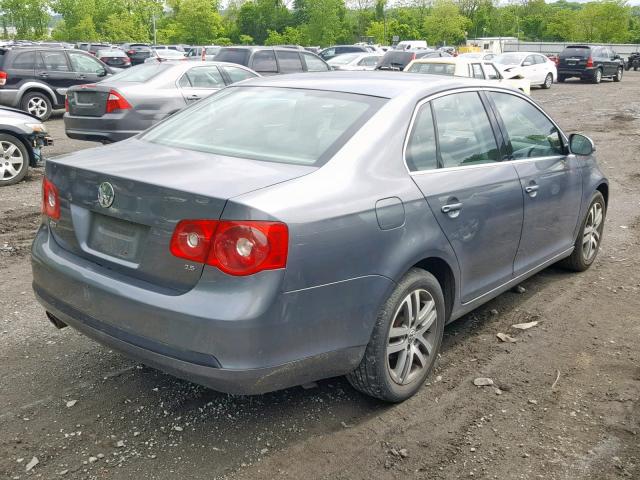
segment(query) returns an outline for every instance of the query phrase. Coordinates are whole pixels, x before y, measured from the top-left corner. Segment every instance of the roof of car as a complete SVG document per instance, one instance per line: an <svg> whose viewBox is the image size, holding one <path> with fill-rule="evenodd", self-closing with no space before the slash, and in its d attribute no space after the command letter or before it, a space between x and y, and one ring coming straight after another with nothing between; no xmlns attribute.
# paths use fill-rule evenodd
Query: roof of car
<svg viewBox="0 0 640 480"><path fill-rule="evenodd" d="M364 72L334 71L335 72L290 74L281 76L262 77L241 85L244 86L262 86L318 90L342 92L389 98L393 98L408 93L422 94L427 95L456 87L487 86L485 82L459 77L445 77L437 75L416 74L393 72Z"/></svg>

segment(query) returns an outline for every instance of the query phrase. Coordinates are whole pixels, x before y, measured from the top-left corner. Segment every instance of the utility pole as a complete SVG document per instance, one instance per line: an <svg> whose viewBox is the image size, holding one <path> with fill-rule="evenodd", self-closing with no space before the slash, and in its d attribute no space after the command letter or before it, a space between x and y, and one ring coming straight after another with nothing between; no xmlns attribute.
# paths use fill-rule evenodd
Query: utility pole
<svg viewBox="0 0 640 480"><path fill-rule="evenodd" d="M156 28L156 24L155 13L152 14L153 33L153 44L156 45L157 45L157 40L156 33L157 35Z"/></svg>

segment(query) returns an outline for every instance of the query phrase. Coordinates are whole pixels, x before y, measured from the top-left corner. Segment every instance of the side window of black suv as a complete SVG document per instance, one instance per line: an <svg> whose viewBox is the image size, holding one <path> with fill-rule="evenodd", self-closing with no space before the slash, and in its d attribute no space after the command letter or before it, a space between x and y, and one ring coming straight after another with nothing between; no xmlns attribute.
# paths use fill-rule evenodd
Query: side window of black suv
<svg viewBox="0 0 640 480"><path fill-rule="evenodd" d="M18 52L16 56L15 56L11 65L11 68L18 70L34 70L36 66L36 52L33 50L29 51Z"/></svg>

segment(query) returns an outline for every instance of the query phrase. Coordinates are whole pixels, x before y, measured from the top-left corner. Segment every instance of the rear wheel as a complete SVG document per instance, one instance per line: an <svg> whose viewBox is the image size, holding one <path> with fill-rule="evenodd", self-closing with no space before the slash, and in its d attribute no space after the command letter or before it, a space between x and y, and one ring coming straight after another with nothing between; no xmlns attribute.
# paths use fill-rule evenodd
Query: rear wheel
<svg viewBox="0 0 640 480"><path fill-rule="evenodd" d="M29 157L27 149L23 143L18 138L8 134L0 134L0 187L17 183L23 179L27 173L29 161Z"/></svg>
<svg viewBox="0 0 640 480"><path fill-rule="evenodd" d="M595 84L599 84L601 82L602 78L602 70L599 68L598 68L593 72L591 82Z"/></svg>
<svg viewBox="0 0 640 480"><path fill-rule="evenodd" d="M622 80L623 72L623 67L618 67L616 75L613 78L614 82L619 82Z"/></svg>
<svg viewBox="0 0 640 480"><path fill-rule="evenodd" d="M581 228L574 245L574 250L571 256L562 261L561 265L571 270L579 272L587 270L595 260L600 247L606 213L606 206L604 198L598 190L593 196L586 215L583 221Z"/></svg>
<svg viewBox="0 0 640 480"><path fill-rule="evenodd" d="M444 298L440 285L433 275L421 269L412 269L402 279L380 311L370 340L360 365L346 377L354 388L368 395L389 402L401 402L415 394L423 384L433 367L441 345L445 320Z"/></svg>
<svg viewBox="0 0 640 480"><path fill-rule="evenodd" d="M21 105L21 109L39 118L40 120L45 121L49 118L52 112L52 106L51 101L46 94L39 92L30 92L25 94L22 100Z"/></svg>
<svg viewBox="0 0 640 480"><path fill-rule="evenodd" d="M553 81L553 75L550 73L548 73L543 84L542 83L542 88L547 89L551 88Z"/></svg>

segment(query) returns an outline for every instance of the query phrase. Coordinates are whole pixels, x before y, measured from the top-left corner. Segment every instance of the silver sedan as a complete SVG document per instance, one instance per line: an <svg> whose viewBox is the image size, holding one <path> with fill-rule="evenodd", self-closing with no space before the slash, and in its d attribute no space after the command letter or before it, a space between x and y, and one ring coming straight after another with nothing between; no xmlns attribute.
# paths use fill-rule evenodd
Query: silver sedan
<svg viewBox="0 0 640 480"><path fill-rule="evenodd" d="M108 143L124 140L141 132L188 105L206 97L232 83L261 76L255 72L243 66L221 62L155 62L137 66L121 72L98 83L75 86L68 90L64 120L66 133L70 138Z"/></svg>

